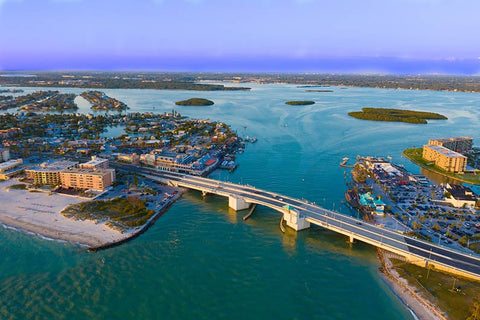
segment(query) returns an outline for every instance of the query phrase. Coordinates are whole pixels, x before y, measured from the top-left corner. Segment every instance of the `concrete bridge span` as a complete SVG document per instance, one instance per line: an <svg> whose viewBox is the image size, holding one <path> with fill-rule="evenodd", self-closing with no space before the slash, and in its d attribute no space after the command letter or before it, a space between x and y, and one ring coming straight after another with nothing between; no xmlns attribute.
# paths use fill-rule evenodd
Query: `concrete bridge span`
<svg viewBox="0 0 480 320"><path fill-rule="evenodd" d="M298 231L308 228L313 224L330 230L348 237L351 243L357 240L405 257L408 262L424 267L431 267L480 281L480 256L463 252L458 250L438 245L407 236L391 229L377 226L349 216L325 209L315 204L287 196L245 185L241 185L207 178L176 173L159 171L152 169L136 167L136 171L152 179L175 186L198 190L205 195L210 193L220 195L228 198L229 207L237 211L247 209L253 204L263 205L280 212L287 225L291 228Z"/></svg>

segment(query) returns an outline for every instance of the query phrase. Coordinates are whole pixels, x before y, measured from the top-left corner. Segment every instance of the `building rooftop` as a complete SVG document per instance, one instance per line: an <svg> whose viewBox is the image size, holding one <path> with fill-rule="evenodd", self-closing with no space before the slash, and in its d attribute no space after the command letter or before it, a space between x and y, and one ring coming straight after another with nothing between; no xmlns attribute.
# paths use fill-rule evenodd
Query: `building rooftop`
<svg viewBox="0 0 480 320"><path fill-rule="evenodd" d="M109 160L107 159L105 159L96 157L92 157L92 159L91 160L87 162L82 164L83 165L91 165L96 166L105 162Z"/></svg>
<svg viewBox="0 0 480 320"><path fill-rule="evenodd" d="M448 157L455 158L466 158L465 156L457 152L451 150L442 146L436 145L426 145L423 147L426 147L436 151Z"/></svg>
<svg viewBox="0 0 480 320"><path fill-rule="evenodd" d="M4 172L2 171L9 169L13 166L15 166L20 164L23 162L20 160L11 160L1 163L0 164L0 172Z"/></svg>
<svg viewBox="0 0 480 320"><path fill-rule="evenodd" d="M470 188L458 185L453 185L447 184L445 188L455 199L462 200L467 200L476 201L476 197L472 190Z"/></svg>
<svg viewBox="0 0 480 320"><path fill-rule="evenodd" d="M445 142L456 141L473 140L473 138L466 136L464 137L454 137L446 138L436 139L432 139L432 141Z"/></svg>
<svg viewBox="0 0 480 320"><path fill-rule="evenodd" d="M62 171L64 173L80 174L93 175L97 175L102 176L104 175L115 171L115 169L99 169L79 168L70 168Z"/></svg>
<svg viewBox="0 0 480 320"><path fill-rule="evenodd" d="M78 164L78 162L71 161L65 160L60 160L62 161L48 162L42 163L42 164L38 166L31 169L30 170L38 171L42 171L44 172L48 171L52 172L64 170L70 167L74 166Z"/></svg>

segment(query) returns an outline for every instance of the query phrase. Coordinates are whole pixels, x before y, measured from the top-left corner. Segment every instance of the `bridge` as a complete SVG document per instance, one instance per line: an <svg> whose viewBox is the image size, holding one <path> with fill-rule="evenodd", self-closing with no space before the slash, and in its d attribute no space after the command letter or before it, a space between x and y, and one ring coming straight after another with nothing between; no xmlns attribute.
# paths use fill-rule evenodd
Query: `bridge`
<svg viewBox="0 0 480 320"><path fill-rule="evenodd" d="M248 209L252 204L265 206L274 209L282 214L281 225L283 229L283 221L290 227L297 231L308 228L313 224L347 236L352 243L355 239L404 257L407 262L424 267L437 269L477 280L480 280L480 257L453 249L417 239L387 228L377 226L349 216L325 209L315 204L283 195L249 186L236 184L192 175L156 170L147 168L128 166L128 170L137 172L151 179L174 186L183 187L200 191L205 195L210 193L228 197L229 207L236 211Z"/></svg>

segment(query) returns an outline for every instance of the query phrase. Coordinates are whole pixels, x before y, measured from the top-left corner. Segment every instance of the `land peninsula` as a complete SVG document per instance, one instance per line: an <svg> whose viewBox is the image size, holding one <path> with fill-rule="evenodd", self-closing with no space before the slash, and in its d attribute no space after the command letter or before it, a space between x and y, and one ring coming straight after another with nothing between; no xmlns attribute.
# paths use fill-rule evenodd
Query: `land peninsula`
<svg viewBox="0 0 480 320"><path fill-rule="evenodd" d="M348 115L358 119L366 120L379 121L398 122L402 122L418 124L426 124L428 120L444 120L449 119L443 115L436 113L419 111L409 110L396 109L384 108L362 108L362 111L349 112Z"/></svg>
<svg viewBox="0 0 480 320"><path fill-rule="evenodd" d="M112 98L108 96L103 92L93 90L91 91L86 91L81 94L82 97L89 101L92 105L92 110L98 111L102 110L107 111L111 110L118 111L122 111L128 109L126 104L116 99Z"/></svg>
<svg viewBox="0 0 480 320"><path fill-rule="evenodd" d="M74 94L60 94L57 90L54 95L42 100L42 99L38 100L31 104L25 105L19 109L22 111L34 111L38 112L51 111L61 111L59 112L66 111L77 110L78 106L75 104L74 100L77 96Z"/></svg>
<svg viewBox="0 0 480 320"><path fill-rule="evenodd" d="M298 101L289 101L285 102L285 104L290 105L296 106L299 105L311 105L316 103L314 101L306 100L300 100Z"/></svg>
<svg viewBox="0 0 480 320"><path fill-rule="evenodd" d="M439 174L452 179L466 183L477 185L480 185L480 175L465 173L463 174L448 172L442 169L435 165L430 161L424 159L422 155L424 149L420 148L408 148L403 151L403 155L411 161L416 164L425 169Z"/></svg>
<svg viewBox="0 0 480 320"><path fill-rule="evenodd" d="M202 98L191 98L189 99L175 102L176 105L187 106L209 106L214 104L214 102L210 100Z"/></svg>

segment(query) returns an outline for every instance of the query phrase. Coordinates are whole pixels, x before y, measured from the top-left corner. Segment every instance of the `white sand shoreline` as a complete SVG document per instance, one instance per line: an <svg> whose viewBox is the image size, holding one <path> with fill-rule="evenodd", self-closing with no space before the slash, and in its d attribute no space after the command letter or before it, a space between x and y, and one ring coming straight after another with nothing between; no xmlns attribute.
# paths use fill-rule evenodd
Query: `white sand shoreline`
<svg viewBox="0 0 480 320"><path fill-rule="evenodd" d="M63 196L55 193L51 194L40 192L31 192L24 190L17 190L9 189L9 186L20 183L15 180L0 182L0 223L19 230L20 231L30 232L39 236L55 240L59 240L90 247L95 247L122 240L131 236L131 233L122 233L112 229L101 223L97 224L91 221L77 221L69 219L59 213L68 205L85 201L85 199Z"/></svg>
<svg viewBox="0 0 480 320"><path fill-rule="evenodd" d="M390 288L393 292L414 315L414 316L421 320L447 320L447 318L439 308L416 291L416 288L409 285L407 280L402 278L393 267L393 265L389 259L388 254L384 250L377 249L378 256L383 268L383 272L379 272L382 279Z"/></svg>

